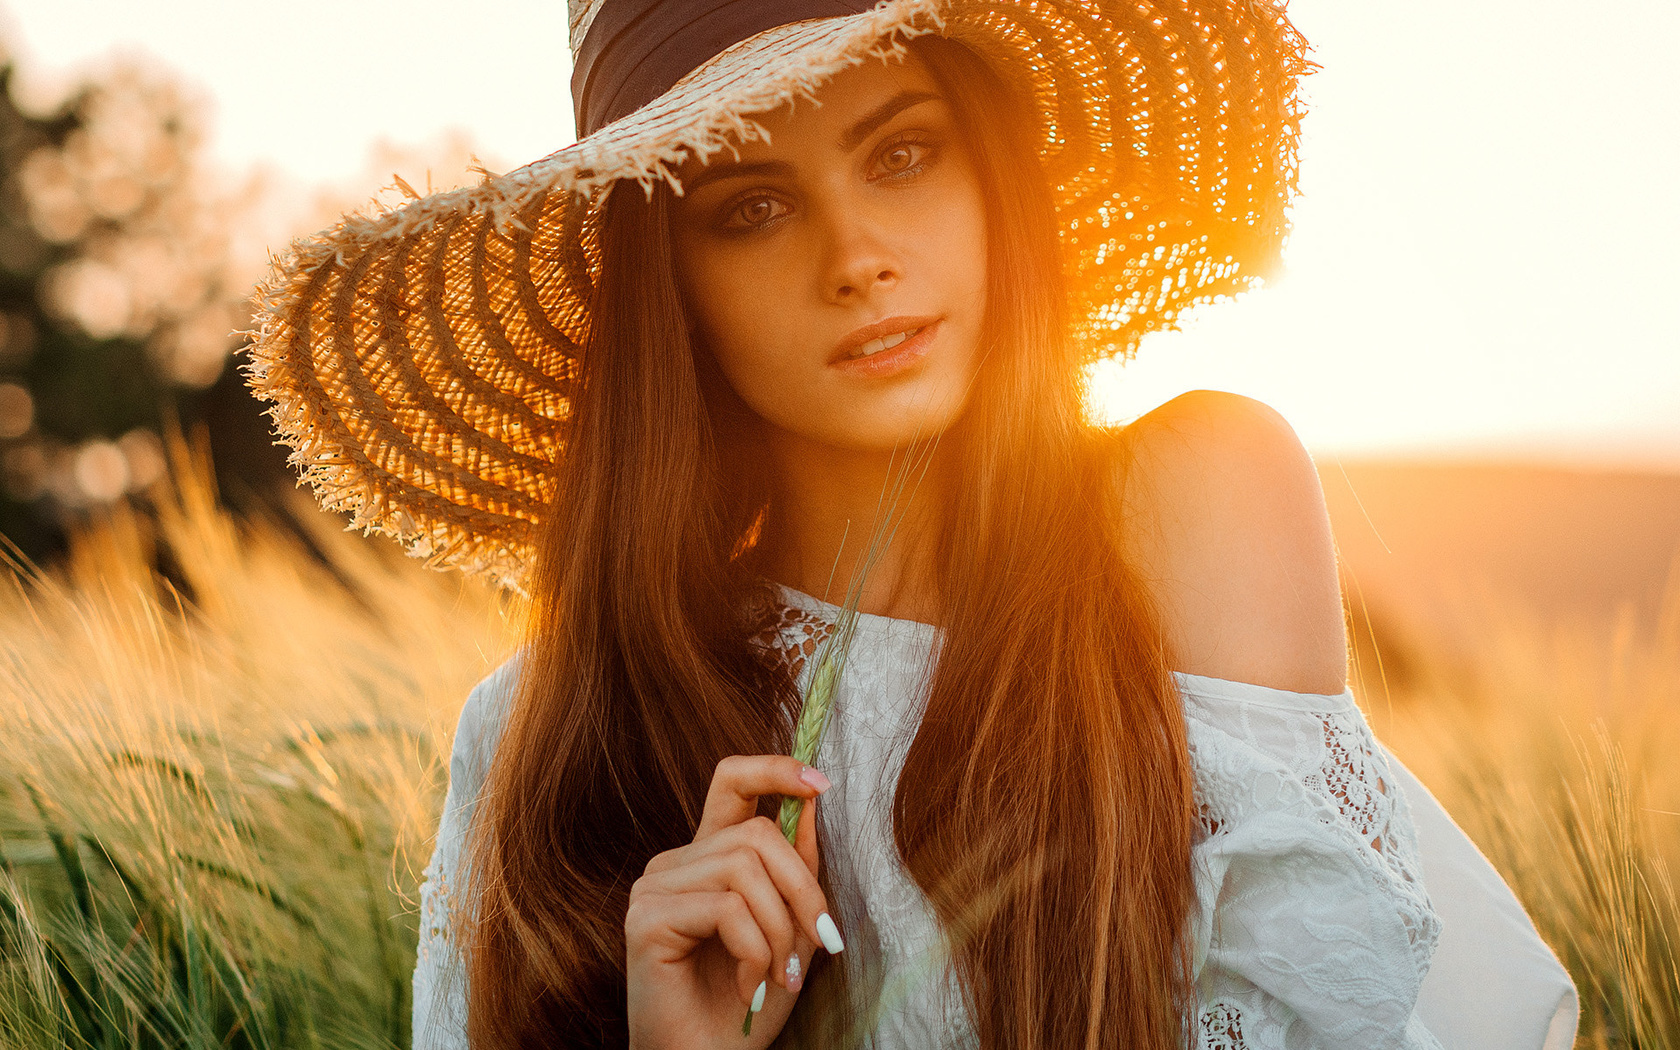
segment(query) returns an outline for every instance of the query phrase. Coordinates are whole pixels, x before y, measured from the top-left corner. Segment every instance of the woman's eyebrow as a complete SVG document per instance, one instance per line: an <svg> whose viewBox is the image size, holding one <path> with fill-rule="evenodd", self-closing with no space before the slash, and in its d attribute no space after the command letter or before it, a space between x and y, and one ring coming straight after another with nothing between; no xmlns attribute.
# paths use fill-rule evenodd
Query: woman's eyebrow
<svg viewBox="0 0 1680 1050"><path fill-rule="evenodd" d="M935 93L905 91L895 95L854 123L838 140L838 145L842 152L851 152L872 133L903 110L927 101L935 100L940 97Z"/></svg>
<svg viewBox="0 0 1680 1050"><path fill-rule="evenodd" d="M859 119L840 136L838 145L842 152L851 152L875 131L902 111L925 102L940 99L939 95L929 92L904 91L896 94ZM751 163L721 163L707 166L683 182L683 191L685 195L719 179L755 177L790 177L793 172L792 166L784 162L768 161Z"/></svg>
<svg viewBox="0 0 1680 1050"><path fill-rule="evenodd" d="M793 170L791 165L777 160L751 163L737 163L727 162L704 167L698 173L683 181L682 190L684 195L693 192L703 186L719 179L743 177L791 177Z"/></svg>

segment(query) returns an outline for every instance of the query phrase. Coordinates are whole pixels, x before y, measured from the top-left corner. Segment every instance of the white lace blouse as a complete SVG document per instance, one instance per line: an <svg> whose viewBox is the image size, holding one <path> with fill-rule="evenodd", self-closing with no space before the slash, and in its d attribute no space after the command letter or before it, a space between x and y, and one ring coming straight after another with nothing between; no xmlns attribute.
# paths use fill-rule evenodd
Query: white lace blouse
<svg viewBox="0 0 1680 1050"><path fill-rule="evenodd" d="M1491 1048L1563 1050L1575 1037L1575 989L1498 876L1422 787L1376 743L1349 690L1335 696L1302 694L1178 673L1203 828L1192 855L1198 906L1190 928L1197 1000L1191 1023L1201 1050L1404 1050ZM940 634L931 624L860 615L854 645L817 764L834 782L818 807L828 845L832 909L850 947L840 961L873 956L881 967L885 1005L873 1044L880 1050L926 1050L977 1045L937 923L892 846L889 805L916 724ZM517 671L511 660L474 689L461 715L451 758L450 784L433 858L425 871L418 959L414 979L414 1047L426 1050L466 1050L464 969L449 939L461 848ZM799 674L838 614L838 608L784 587L779 619L759 640ZM1430 899L1416 827L1431 828L1429 870L1444 876ZM1474 938L1443 935L1443 913L1452 932L1461 916ZM1453 985L1427 980L1433 960L1451 976ZM1412 801L1428 819L1413 824Z"/></svg>

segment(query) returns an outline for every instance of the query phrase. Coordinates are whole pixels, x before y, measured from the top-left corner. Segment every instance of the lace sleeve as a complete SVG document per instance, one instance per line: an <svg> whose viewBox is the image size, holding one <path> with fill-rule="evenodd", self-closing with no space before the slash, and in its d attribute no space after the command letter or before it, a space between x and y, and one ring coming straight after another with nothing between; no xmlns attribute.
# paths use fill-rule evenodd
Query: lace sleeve
<svg viewBox="0 0 1680 1050"><path fill-rule="evenodd" d="M480 789L501 727L516 672L515 661L507 662L485 679L468 696L455 731L449 770L450 780L432 857L425 869L420 889L421 911L416 963L413 979L413 1050L466 1050L467 982L465 966L455 944L454 920L466 905L462 897L461 853Z"/></svg>
<svg viewBox="0 0 1680 1050"><path fill-rule="evenodd" d="M1193 851L1199 908L1192 939L1198 1003L1192 1022L1203 1050L1297 1050L1347 1048L1436 1050L1440 1044L1414 1015L1419 993L1440 929L1421 879L1416 836L1407 802L1351 695L1315 696L1180 674L1203 835Z"/></svg>

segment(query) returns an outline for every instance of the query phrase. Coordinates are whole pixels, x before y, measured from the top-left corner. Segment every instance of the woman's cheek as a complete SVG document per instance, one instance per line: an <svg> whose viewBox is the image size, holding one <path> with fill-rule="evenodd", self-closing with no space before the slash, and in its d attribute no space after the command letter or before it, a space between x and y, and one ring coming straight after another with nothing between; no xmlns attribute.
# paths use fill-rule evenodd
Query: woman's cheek
<svg viewBox="0 0 1680 1050"><path fill-rule="evenodd" d="M725 379L745 404L761 417L772 419L778 406L790 400L798 400L799 376L795 374L793 355L788 351L793 336L781 331L786 312L778 308L778 299L767 289L764 295L745 299L724 291L702 312L701 332Z"/></svg>

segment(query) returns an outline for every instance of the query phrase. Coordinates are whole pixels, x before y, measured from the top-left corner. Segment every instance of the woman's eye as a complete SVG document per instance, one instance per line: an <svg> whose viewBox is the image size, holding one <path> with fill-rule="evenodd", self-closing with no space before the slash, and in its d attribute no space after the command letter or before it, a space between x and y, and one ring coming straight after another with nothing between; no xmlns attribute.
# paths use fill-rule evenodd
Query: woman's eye
<svg viewBox="0 0 1680 1050"><path fill-rule="evenodd" d="M731 210L724 222L725 227L734 230L750 230L760 228L787 214L789 210L784 203L772 197L762 196L748 198L737 203Z"/></svg>
<svg viewBox="0 0 1680 1050"><path fill-rule="evenodd" d="M926 144L916 141L902 141L888 145L877 156L877 169L880 177L906 176L918 172L927 161L930 149Z"/></svg>

